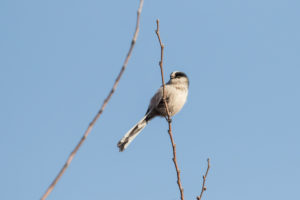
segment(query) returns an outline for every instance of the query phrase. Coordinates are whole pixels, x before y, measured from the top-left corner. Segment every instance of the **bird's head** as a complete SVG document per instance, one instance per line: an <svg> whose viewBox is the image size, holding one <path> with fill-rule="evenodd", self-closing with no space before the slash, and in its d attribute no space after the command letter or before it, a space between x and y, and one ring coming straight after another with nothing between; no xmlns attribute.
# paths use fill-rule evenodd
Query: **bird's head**
<svg viewBox="0 0 300 200"><path fill-rule="evenodd" d="M187 76L184 72L176 71L175 71L171 73L170 76L170 81L168 81L172 84L184 84L188 86L189 86L189 80Z"/></svg>

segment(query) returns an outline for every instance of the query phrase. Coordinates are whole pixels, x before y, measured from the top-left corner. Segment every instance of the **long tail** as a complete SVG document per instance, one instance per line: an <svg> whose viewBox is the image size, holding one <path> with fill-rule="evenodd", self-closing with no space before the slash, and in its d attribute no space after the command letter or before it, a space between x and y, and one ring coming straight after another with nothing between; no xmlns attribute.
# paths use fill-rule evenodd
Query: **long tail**
<svg viewBox="0 0 300 200"><path fill-rule="evenodd" d="M148 115L144 116L139 122L130 129L118 143L117 145L119 149L120 152L124 151L127 147L140 132L144 129L147 124L148 121L147 118Z"/></svg>

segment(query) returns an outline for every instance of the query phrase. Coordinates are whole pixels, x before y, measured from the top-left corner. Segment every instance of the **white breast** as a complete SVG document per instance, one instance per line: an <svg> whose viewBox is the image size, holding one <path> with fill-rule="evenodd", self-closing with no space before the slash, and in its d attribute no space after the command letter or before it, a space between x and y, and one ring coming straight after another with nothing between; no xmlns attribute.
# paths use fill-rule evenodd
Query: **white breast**
<svg viewBox="0 0 300 200"><path fill-rule="evenodd" d="M168 87L166 89L166 95L169 100L168 103L169 110L171 115L172 116L179 112L181 110L185 103L187 99L188 91L188 89L184 87L180 87L180 88L170 85L168 85Z"/></svg>

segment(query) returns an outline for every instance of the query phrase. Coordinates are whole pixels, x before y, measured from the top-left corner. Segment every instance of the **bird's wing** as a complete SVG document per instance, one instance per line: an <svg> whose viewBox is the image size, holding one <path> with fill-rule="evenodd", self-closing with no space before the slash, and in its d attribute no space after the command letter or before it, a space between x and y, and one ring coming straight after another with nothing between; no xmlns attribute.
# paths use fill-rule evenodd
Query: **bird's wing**
<svg viewBox="0 0 300 200"><path fill-rule="evenodd" d="M159 105L159 104L162 100L163 95L163 91L162 87L160 87L153 97L152 97L146 113L147 114Z"/></svg>
<svg viewBox="0 0 300 200"><path fill-rule="evenodd" d="M146 113L147 114L152 110L155 108L157 108L159 110L164 108L165 107L163 99L163 87L160 87L156 93L152 98L149 105L148 109ZM166 100L168 104L169 100L169 96L167 90L168 92L168 87L171 87L167 84L165 85L166 87Z"/></svg>

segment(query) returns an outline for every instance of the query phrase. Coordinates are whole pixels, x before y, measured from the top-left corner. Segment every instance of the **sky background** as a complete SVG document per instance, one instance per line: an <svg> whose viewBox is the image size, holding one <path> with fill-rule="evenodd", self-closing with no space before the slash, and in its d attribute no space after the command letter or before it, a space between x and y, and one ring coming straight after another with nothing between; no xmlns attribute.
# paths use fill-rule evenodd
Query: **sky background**
<svg viewBox="0 0 300 200"><path fill-rule="evenodd" d="M211 158L211 168L207 180L207 189L202 200L300 199L300 175L300 56L300 0L219 0L201 1L197 0L171 1L146 0L142 11L139 37L127 68L114 95L86 141L48 199L55 200L109 199L151 200L155 199L174 200L179 199L175 170L172 161L172 154L166 121L160 118L154 119L123 153L118 152L116 143L145 113L150 99L161 83L159 66L160 50L155 32L156 18L160 19L160 31L165 48L164 67L167 80L171 71L180 70L186 72L190 79L190 89L188 101L183 110L173 118L173 133L177 148L177 155L186 199L193 199L201 193L202 176L206 169L206 158ZM139 1L54 0L50 1L27 0L0 0L0 7L0 159L0 200L39 199L60 170L70 153L78 142L107 95L121 67L130 45L136 22L136 13Z"/></svg>

